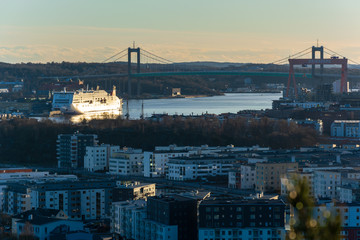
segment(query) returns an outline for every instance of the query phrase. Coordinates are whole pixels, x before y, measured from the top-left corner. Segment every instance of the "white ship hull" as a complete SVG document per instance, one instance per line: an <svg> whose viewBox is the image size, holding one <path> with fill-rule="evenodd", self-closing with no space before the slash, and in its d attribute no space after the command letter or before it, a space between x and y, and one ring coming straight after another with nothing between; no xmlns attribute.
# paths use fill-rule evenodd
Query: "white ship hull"
<svg viewBox="0 0 360 240"><path fill-rule="evenodd" d="M91 113L98 112L118 111L121 111L120 99L119 102L115 104L107 105L101 105L91 104L93 105L87 104L71 104L70 109L70 113L79 114Z"/></svg>
<svg viewBox="0 0 360 240"><path fill-rule="evenodd" d="M92 90L88 91L81 90L73 92L66 92L66 91L54 93L52 108L53 111L60 111L64 114L74 114L97 113L113 111L118 111L122 114L122 99L118 98L115 93L115 90L110 94L103 90Z"/></svg>

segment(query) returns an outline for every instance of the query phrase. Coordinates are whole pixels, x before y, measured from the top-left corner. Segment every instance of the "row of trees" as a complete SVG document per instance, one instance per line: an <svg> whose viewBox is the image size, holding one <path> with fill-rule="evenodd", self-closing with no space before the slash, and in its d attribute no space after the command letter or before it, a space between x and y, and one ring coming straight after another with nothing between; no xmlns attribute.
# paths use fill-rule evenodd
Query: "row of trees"
<svg viewBox="0 0 360 240"><path fill-rule="evenodd" d="M237 146L251 146L255 145L268 146L275 149L286 148L296 148L302 146L310 146L317 143L317 134L313 129L301 127L283 120L274 120L266 118L248 120L244 118L231 119L221 122L215 118L201 119L190 119L172 118L168 117L159 122L143 120L127 120L121 119L109 120L94 120L77 125L57 123L48 120L44 121L39 121L32 119L15 119L0 122L0 163L19 163L32 165L36 164L54 166L56 165L56 140L58 134L73 133L78 130L83 133L89 133L98 134L100 142L150 150L156 146L173 144L182 145L201 145L206 144L214 146L233 144Z"/></svg>

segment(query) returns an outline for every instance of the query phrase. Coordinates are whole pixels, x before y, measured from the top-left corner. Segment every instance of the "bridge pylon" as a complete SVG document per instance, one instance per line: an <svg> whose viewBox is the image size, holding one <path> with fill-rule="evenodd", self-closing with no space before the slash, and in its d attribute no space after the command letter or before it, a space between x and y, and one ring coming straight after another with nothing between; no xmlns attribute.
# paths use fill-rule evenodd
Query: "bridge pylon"
<svg viewBox="0 0 360 240"><path fill-rule="evenodd" d="M130 48L129 46L128 51L128 95L130 98L132 94L131 87L132 72L131 63L131 57L132 53L136 53L137 55L137 63L136 72L139 73L140 73L140 63L141 65L140 58L140 48ZM140 95L140 81L141 80L137 79L137 95Z"/></svg>

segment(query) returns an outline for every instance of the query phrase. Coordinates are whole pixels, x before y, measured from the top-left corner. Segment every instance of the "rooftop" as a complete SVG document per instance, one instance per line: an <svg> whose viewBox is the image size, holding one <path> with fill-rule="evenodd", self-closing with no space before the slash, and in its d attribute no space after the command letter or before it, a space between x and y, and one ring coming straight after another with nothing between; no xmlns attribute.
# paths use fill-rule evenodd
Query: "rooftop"
<svg viewBox="0 0 360 240"><path fill-rule="evenodd" d="M182 201L187 202L185 201L193 200L192 198L186 197L179 195L175 194L173 195L165 195L167 196L161 195L159 196L149 197L148 200L155 200L163 202L180 202Z"/></svg>
<svg viewBox="0 0 360 240"><path fill-rule="evenodd" d="M261 199L242 200L238 199L227 199L229 200L220 199L212 198L214 199L209 199L202 201L200 205L268 205L266 204L273 205L280 205L285 206L286 204L281 200L271 200L265 199L267 200Z"/></svg>

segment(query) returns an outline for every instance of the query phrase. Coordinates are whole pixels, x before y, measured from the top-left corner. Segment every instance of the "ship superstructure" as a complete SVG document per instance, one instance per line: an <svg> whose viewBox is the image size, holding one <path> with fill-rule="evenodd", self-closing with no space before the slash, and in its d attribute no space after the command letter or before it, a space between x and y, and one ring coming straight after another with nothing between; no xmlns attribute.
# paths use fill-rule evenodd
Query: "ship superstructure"
<svg viewBox="0 0 360 240"><path fill-rule="evenodd" d="M112 93L110 94L103 90L86 90L82 89L75 91L66 91L66 89L61 92L55 92L53 96L52 109L54 111L60 111L65 114L82 114L90 112L99 112L118 111L122 112L122 100L116 96L116 90L114 86Z"/></svg>

